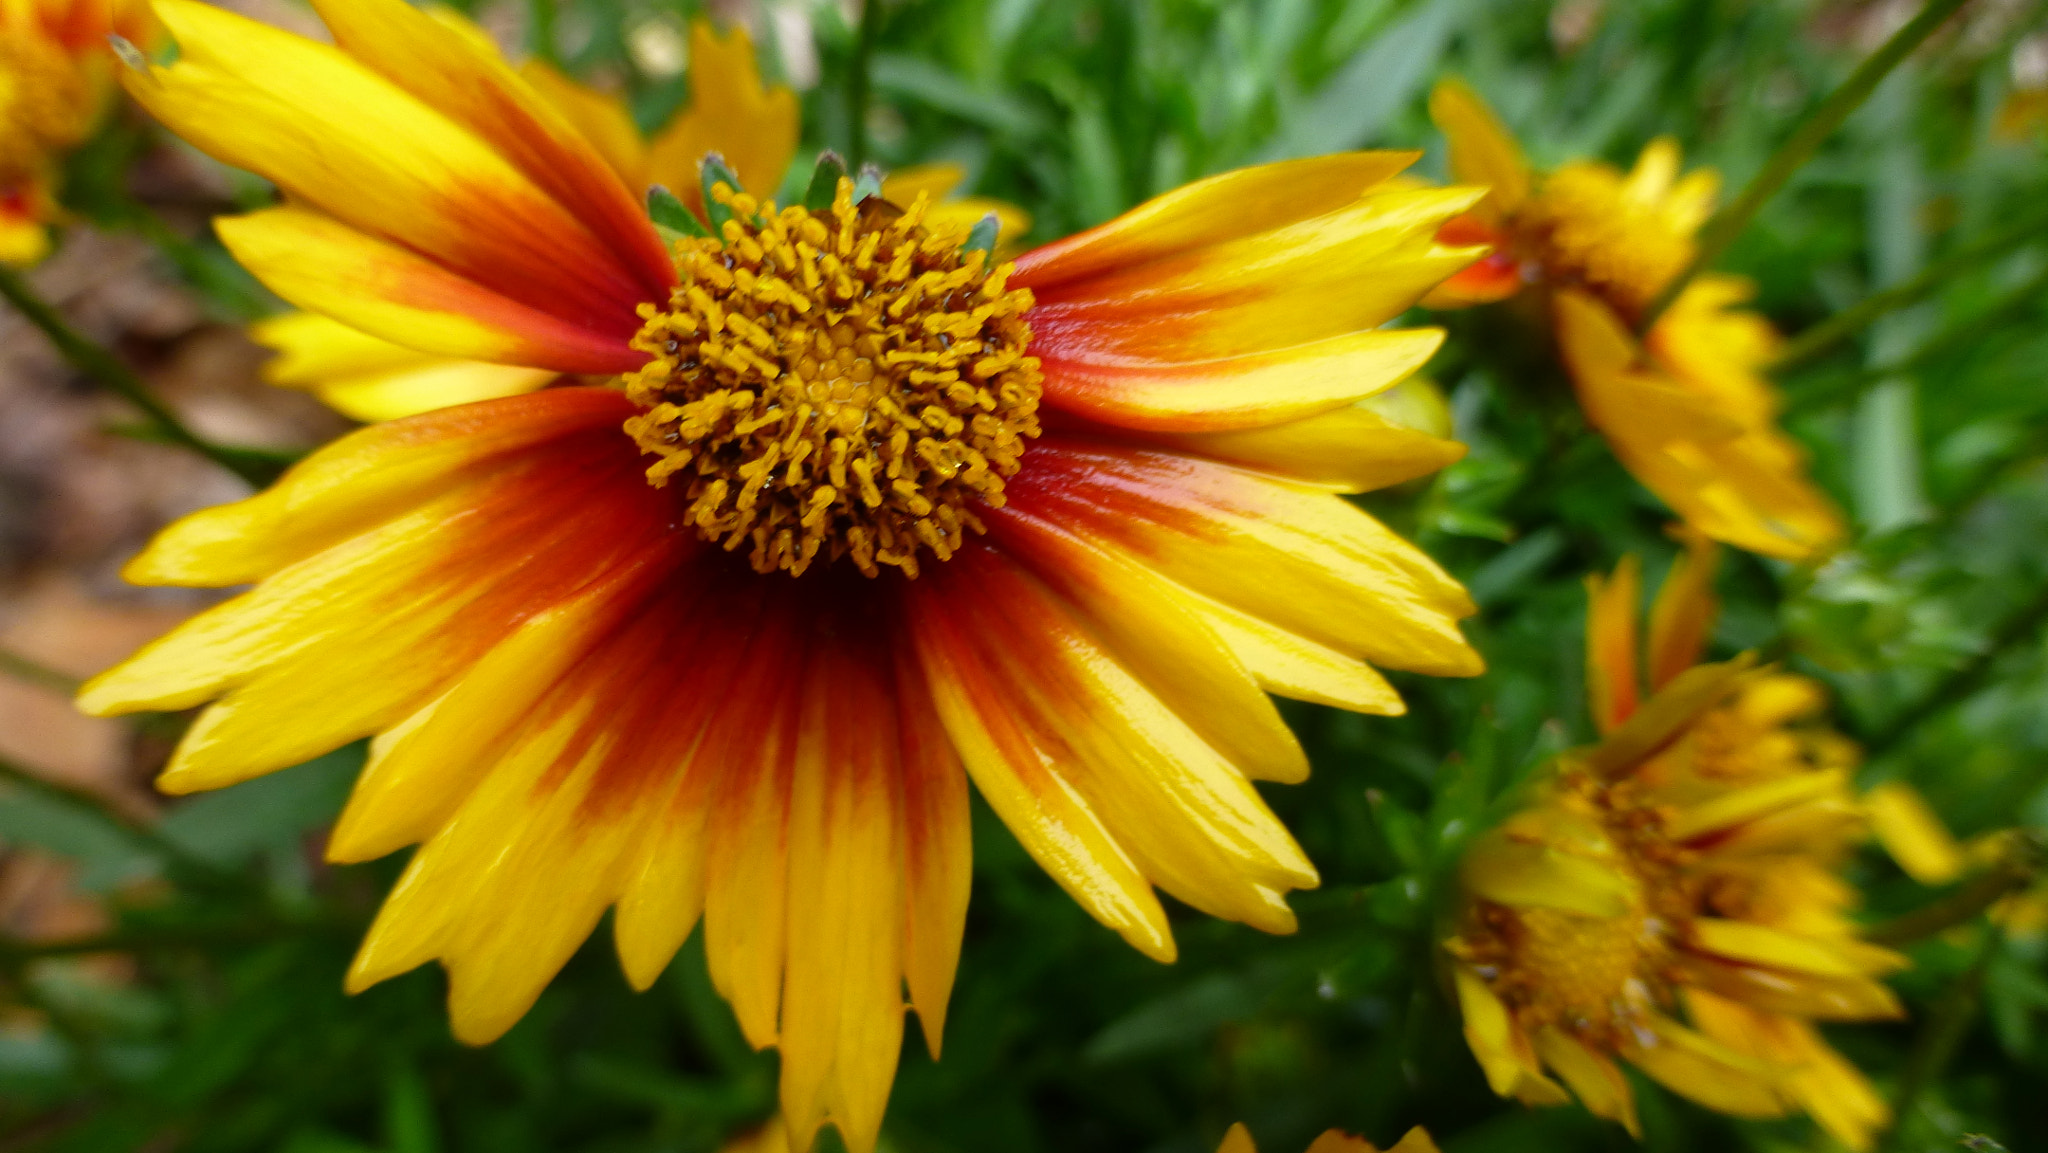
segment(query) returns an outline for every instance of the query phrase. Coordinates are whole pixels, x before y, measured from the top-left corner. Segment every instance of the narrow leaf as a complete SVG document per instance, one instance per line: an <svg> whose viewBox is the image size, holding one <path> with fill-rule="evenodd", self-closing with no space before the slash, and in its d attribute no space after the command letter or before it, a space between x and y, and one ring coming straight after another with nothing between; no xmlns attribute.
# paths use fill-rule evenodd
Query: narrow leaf
<svg viewBox="0 0 2048 1153"><path fill-rule="evenodd" d="M718 202L713 193L715 186L723 182L736 193L742 187L736 174L728 165L720 152L707 153L700 164L700 176L706 217L713 235L722 237L724 224L734 216L730 206Z"/></svg>
<svg viewBox="0 0 2048 1153"><path fill-rule="evenodd" d="M647 208L650 219L659 230L663 231L665 241L681 236L707 237L713 235L690 209L665 186L657 184L648 189Z"/></svg>
<svg viewBox="0 0 2048 1153"><path fill-rule="evenodd" d="M815 211L829 210L835 197L839 180L848 174L843 160L836 152L828 150L820 154L803 198L803 207Z"/></svg>
<svg viewBox="0 0 2048 1153"><path fill-rule="evenodd" d="M882 172L878 166L871 164L864 164L861 168L856 179L852 195L853 203L858 204L871 197L876 197L881 194Z"/></svg>
<svg viewBox="0 0 2048 1153"><path fill-rule="evenodd" d="M962 253L978 251L992 255L999 230L999 218L991 211L973 225L962 247Z"/></svg>

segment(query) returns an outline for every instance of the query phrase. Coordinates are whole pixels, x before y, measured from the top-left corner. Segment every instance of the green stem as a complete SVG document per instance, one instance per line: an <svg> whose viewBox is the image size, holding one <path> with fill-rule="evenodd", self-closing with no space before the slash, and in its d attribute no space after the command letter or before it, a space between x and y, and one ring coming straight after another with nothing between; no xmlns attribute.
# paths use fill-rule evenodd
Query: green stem
<svg viewBox="0 0 2048 1153"><path fill-rule="evenodd" d="M79 687L79 681L6 649L0 649L0 674L33 684L68 697L75 695Z"/></svg>
<svg viewBox="0 0 2048 1153"><path fill-rule="evenodd" d="M1665 288L1640 317L1638 332L1647 332L1695 274L1716 261L1770 199L1901 61L1923 42L1963 4L1965 0L1928 0L1919 13L1881 46L1794 131L1730 205L1715 216L1701 232L1693 260Z"/></svg>
<svg viewBox="0 0 2048 1153"><path fill-rule="evenodd" d="M530 47L535 56L547 63L559 67L561 63L557 35L557 8L555 0L532 0L529 6L530 20Z"/></svg>
<svg viewBox="0 0 2048 1153"><path fill-rule="evenodd" d="M82 372L119 395L142 412L166 441L199 453L259 488L274 480L278 470L203 439L189 430L114 353L80 335L48 304L39 298L17 272L0 266L0 294L46 335L68 362Z"/></svg>
<svg viewBox="0 0 2048 1153"><path fill-rule="evenodd" d="M848 170L857 174L867 159L867 136L866 123L871 89L871 61L881 22L883 0L864 0L857 32L855 51L848 78Z"/></svg>
<svg viewBox="0 0 2048 1153"><path fill-rule="evenodd" d="M2031 214L1930 265L1914 277L1891 288L1881 291L1809 328L1787 342L1766 370L1778 374L1818 356L1852 333L1889 312L1917 303L1945 284L1951 278L1983 260L2011 253L2013 245L2048 227L2048 212Z"/></svg>
<svg viewBox="0 0 2048 1153"><path fill-rule="evenodd" d="M1989 676L1996 662L2007 651L2025 641L2048 619L2048 586L2044 586L2031 600L2005 619L1994 632L1989 644L1968 662L1952 671L1930 691L1878 730L1864 742L1866 757L1873 761L1924 721L1973 694Z"/></svg>
<svg viewBox="0 0 2048 1153"><path fill-rule="evenodd" d="M1942 997L1930 1013L1911 1054L1894 1101L1891 1126L1877 1147L1885 1153L1904 1148L1910 1121L1922 1095L1937 1080L1953 1058L1978 1010L1987 973L2003 942L2002 930L1995 924L1985 926L1984 939L1971 966Z"/></svg>
<svg viewBox="0 0 2048 1153"><path fill-rule="evenodd" d="M1816 387L1803 388L1791 397L1790 411L1798 414L1853 400L1881 382L1909 374L2001 327L2011 318L2037 306L2048 289L2048 268L2042 271L1979 314L1950 327L1923 342L1909 354L1886 364L1859 369L1842 377L1834 378Z"/></svg>
<svg viewBox="0 0 2048 1153"><path fill-rule="evenodd" d="M1951 893L1927 905L1874 926L1862 933L1863 939L1885 946L1901 946L1920 941L1975 919L2010 894L2029 888L2040 876L2041 845L2033 839L2016 839L2015 846L1990 868L1971 879Z"/></svg>

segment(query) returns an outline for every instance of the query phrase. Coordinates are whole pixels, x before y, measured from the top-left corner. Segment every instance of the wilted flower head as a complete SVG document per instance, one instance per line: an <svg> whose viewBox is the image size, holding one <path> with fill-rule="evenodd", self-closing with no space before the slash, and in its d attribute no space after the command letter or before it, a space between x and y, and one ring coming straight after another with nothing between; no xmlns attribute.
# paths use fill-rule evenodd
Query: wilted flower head
<svg viewBox="0 0 2048 1153"><path fill-rule="evenodd" d="M1775 425L1781 402L1762 372L1779 339L1765 319L1741 308L1753 291L1741 278L1709 273L1694 278L1640 342L1630 330L1696 255L1695 234L1710 213L1720 180L1709 168L1680 176L1679 146L1667 137L1652 141L1627 174L1601 162L1576 160L1548 173L1537 172L1477 94L1458 81L1445 81L1431 94L1430 111L1450 141L1450 163L1457 180L1490 186L1488 199L1444 227L1446 242L1492 245L1495 251L1430 294L1424 304L1446 308L1488 303L1533 290L1549 317L1584 414L1634 475L1700 531L1727 544L1788 559L1811 559L1831 548L1845 533L1839 513L1806 476L1805 454Z"/></svg>
<svg viewBox="0 0 2048 1153"><path fill-rule="evenodd" d="M1846 1145L1865 1149L1888 1113L1863 1077L1820 1038L1815 1021L1895 1018L1901 1008L1879 978L1905 964L1899 955L1859 940L1848 914L1857 896L1838 871L1865 821L1848 779L1854 747L1812 721L1824 700L1811 682L1736 663L1696 665L1714 610L1705 579L1712 547L1695 539L1691 557L1674 570L1652 615L1647 700L1638 705L1635 563L1626 561L1611 583L1594 580L1588 639L1589 686L1602 743L1558 758L1518 812L1473 845L1460 868L1466 900L1447 948L1468 1039L1494 1090L1532 1104L1563 1104L1567 1088L1594 1112L1637 1130L1635 1100L1616 1060L1630 1062L1676 1093L1737 1116L1770 1117L1803 1108Z"/></svg>

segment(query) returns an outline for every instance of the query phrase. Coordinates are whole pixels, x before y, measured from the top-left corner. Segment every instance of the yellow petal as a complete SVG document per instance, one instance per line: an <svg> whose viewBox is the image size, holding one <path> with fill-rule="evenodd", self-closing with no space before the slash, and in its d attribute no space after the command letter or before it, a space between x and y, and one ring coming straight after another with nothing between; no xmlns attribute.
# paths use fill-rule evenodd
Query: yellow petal
<svg viewBox="0 0 2048 1153"><path fill-rule="evenodd" d="M902 765L907 906L904 977L931 1056L938 1059L950 992L960 956L972 877L969 803L966 773L934 709L931 690L913 653L897 651L897 713Z"/></svg>
<svg viewBox="0 0 2048 1153"><path fill-rule="evenodd" d="M1740 1117L1765 1118L1784 1116L1789 1106L1775 1087L1782 1079L1783 1070L1742 1055L1665 1017L1652 1017L1653 1042L1625 1050L1624 1057L1669 1090L1712 1109Z"/></svg>
<svg viewBox="0 0 2048 1153"><path fill-rule="evenodd" d="M1623 557L1610 580L1604 581L1595 573L1586 577L1588 600L1586 635L1586 657L1588 693L1596 726L1602 734L1612 733L1636 711L1639 691L1637 668L1637 621L1640 597L1640 562L1633 554Z"/></svg>
<svg viewBox="0 0 2048 1153"><path fill-rule="evenodd" d="M1144 876L1057 765L1019 724L984 662L949 619L943 603L920 595L928 581L913 587L912 617L918 652L940 717L978 791L1033 858L1094 917L1155 960L1172 961L1176 952L1165 915Z"/></svg>
<svg viewBox="0 0 2048 1153"><path fill-rule="evenodd" d="M1641 1132L1631 1088L1619 1069L1611 1059L1593 1050L1561 1030L1547 1026L1538 1030L1534 1038L1535 1049L1545 1063L1560 1076L1591 1113L1621 1123L1631 1135L1641 1139Z"/></svg>
<svg viewBox="0 0 2048 1153"><path fill-rule="evenodd" d="M1597 746L1584 755L1584 764L1598 775L1611 778L1628 774L1677 737L1706 711L1739 688L1755 661L1748 653L1731 661L1694 667L1675 678Z"/></svg>
<svg viewBox="0 0 2048 1153"><path fill-rule="evenodd" d="M1240 1122L1231 1126L1218 1148L1217 1153L1257 1153L1256 1147L1247 1128Z"/></svg>
<svg viewBox="0 0 2048 1153"><path fill-rule="evenodd" d="M647 179L665 185L694 206L702 197L697 165L707 153L720 152L748 192L763 198L774 195L797 147L800 114L796 94L785 85L765 90L756 65L754 47L744 28L736 25L722 38L708 21L699 19L690 26L690 99L650 143Z"/></svg>
<svg viewBox="0 0 2048 1153"><path fill-rule="evenodd" d="M1401 426L1361 402L1300 420L1251 430L1153 435L1150 439L1181 450L1282 475L1329 485L1338 492L1363 492L1394 485L1441 470L1465 456L1465 445Z"/></svg>
<svg viewBox="0 0 2048 1153"><path fill-rule="evenodd" d="M867 663L828 646L813 662L795 749L788 838L789 922L781 1033L781 1105L794 1145L809 1146L820 1124L835 1123L851 1153L873 1153L901 1046L903 909L897 752L894 728L886 723L892 701Z"/></svg>
<svg viewBox="0 0 2048 1153"><path fill-rule="evenodd" d="M1764 815L1798 806L1813 800L1846 794L1848 790L1847 774L1839 770L1823 770L1797 774L1723 792L1704 802L1685 807L1672 816L1665 830L1673 841L1686 842L1723 832Z"/></svg>
<svg viewBox="0 0 2048 1153"><path fill-rule="evenodd" d="M646 187L646 145L623 100L612 94L599 92L571 79L542 60L531 59L520 64L520 76L563 117L589 140L629 189L637 194Z"/></svg>
<svg viewBox="0 0 2048 1153"><path fill-rule="evenodd" d="M1893 781L1873 787L1864 800L1875 836L1900 867L1922 885L1943 885L1960 877L1965 865L1964 853L1948 830L1917 790L1905 782Z"/></svg>
<svg viewBox="0 0 2048 1153"><path fill-rule="evenodd" d="M1686 548L1667 574L1651 610L1648 658L1649 686L1653 692L1702 659L1718 610L1712 582L1719 551L1714 543L1699 531L1686 525L1677 531Z"/></svg>
<svg viewBox="0 0 2048 1153"><path fill-rule="evenodd" d="M1854 977L1903 969L1910 963L1897 953L1851 939L1824 939L1799 935L1751 922L1702 917L1690 923L1688 947L1730 959L1797 972L1836 977Z"/></svg>
<svg viewBox="0 0 2048 1153"><path fill-rule="evenodd" d="M1555 909L1588 917L1608 918L1626 915L1642 898L1637 884L1631 876L1614 866L1542 844L1527 843L1503 837L1489 837L1474 846L1461 866L1460 877L1474 896L1504 905Z"/></svg>
<svg viewBox="0 0 2048 1153"><path fill-rule="evenodd" d="M1439 80L1428 101L1432 120L1448 139L1452 178L1462 183L1489 187L1489 207L1499 214L1513 214L1528 200L1530 189L1529 165L1520 148L1479 95L1460 79Z"/></svg>

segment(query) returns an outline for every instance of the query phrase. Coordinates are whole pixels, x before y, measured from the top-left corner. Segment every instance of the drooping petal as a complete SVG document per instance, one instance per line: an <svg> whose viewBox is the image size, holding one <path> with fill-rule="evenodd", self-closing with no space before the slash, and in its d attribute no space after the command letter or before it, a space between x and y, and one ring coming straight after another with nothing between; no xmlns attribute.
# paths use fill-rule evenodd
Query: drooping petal
<svg viewBox="0 0 2048 1153"><path fill-rule="evenodd" d="M1764 1118L1784 1116L1790 1105L1776 1087L1784 1070L1745 1056L1667 1017L1653 1016L1650 1021L1653 1038L1624 1050L1624 1056L1665 1088L1707 1107L1739 1117Z"/></svg>
<svg viewBox="0 0 2048 1153"><path fill-rule="evenodd" d="M1874 787L1864 798L1873 832L1883 847L1908 875L1925 886L1947 884L1963 874L1966 857L1952 834L1915 788L1902 781L1889 781Z"/></svg>
<svg viewBox="0 0 2048 1153"><path fill-rule="evenodd" d="M961 951L972 873L967 776L937 714L923 668L909 645L899 642L896 647L897 730L901 744L906 905L905 916L904 978L930 1054L938 1059L949 998Z"/></svg>
<svg viewBox="0 0 2048 1153"><path fill-rule="evenodd" d="M1536 1052L1549 1068L1555 1071L1589 1111L1598 1116L1621 1123L1628 1132L1640 1140L1641 1131L1632 1090L1614 1061L1577 1040L1568 1033L1555 1027L1547 1026L1537 1031L1534 1041Z"/></svg>

